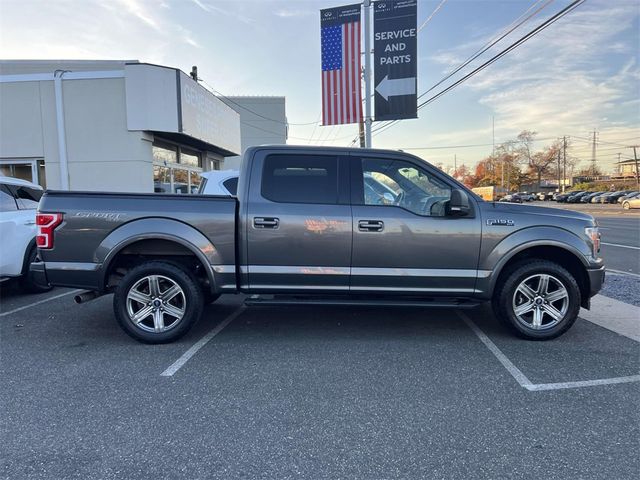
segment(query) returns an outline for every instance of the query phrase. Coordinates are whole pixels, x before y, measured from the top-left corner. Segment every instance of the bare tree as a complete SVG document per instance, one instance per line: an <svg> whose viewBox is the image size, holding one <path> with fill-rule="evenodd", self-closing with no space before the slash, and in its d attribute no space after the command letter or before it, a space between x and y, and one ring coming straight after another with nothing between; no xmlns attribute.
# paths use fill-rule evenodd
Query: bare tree
<svg viewBox="0 0 640 480"><path fill-rule="evenodd" d="M518 150L520 158L529 168L532 174L536 176L538 187L540 186L543 175L550 173L550 168L556 160L562 146L560 141L556 141L552 145L537 152L533 152L533 144L537 133L533 131L525 130L518 135L517 140L519 145Z"/></svg>

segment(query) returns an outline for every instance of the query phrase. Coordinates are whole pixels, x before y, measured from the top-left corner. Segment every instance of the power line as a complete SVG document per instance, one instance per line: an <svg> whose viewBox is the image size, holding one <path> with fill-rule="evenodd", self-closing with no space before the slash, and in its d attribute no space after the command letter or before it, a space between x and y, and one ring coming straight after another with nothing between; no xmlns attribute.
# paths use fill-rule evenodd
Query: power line
<svg viewBox="0 0 640 480"><path fill-rule="evenodd" d="M450 78L477 58L536 15L554 1L549 0L528 16L526 15L543 0L537 0L523 13L509 24L503 32L492 37L481 47L457 67L439 81L417 97L418 100ZM385 129L394 124L399 120L392 120L377 128L374 133Z"/></svg>
<svg viewBox="0 0 640 480"><path fill-rule="evenodd" d="M570 4L532 30L484 63L443 90L424 101L418 105L418 110L431 103L460 84L471 78L501 58L539 33L582 4L586 0L575 0ZM389 128L399 121L395 120L390 124L385 126L376 131L379 133Z"/></svg>
<svg viewBox="0 0 640 480"><path fill-rule="evenodd" d="M431 20L446 2L448 0L441 0L440 4L436 7L430 15L420 26L417 30L417 32L420 32Z"/></svg>

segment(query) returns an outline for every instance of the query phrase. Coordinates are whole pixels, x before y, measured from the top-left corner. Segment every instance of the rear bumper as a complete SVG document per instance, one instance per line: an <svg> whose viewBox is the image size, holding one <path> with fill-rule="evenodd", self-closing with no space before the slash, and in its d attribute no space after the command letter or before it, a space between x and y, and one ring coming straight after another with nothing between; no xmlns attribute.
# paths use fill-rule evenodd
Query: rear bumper
<svg viewBox="0 0 640 480"><path fill-rule="evenodd" d="M42 287L49 287L50 285L46 272L45 262L35 262L30 264L29 269L33 279L34 283Z"/></svg>
<svg viewBox="0 0 640 480"><path fill-rule="evenodd" d="M54 286L71 287L97 291L102 288L101 282L101 264L87 263L45 262L35 262L30 265L30 270L36 283L45 286Z"/></svg>

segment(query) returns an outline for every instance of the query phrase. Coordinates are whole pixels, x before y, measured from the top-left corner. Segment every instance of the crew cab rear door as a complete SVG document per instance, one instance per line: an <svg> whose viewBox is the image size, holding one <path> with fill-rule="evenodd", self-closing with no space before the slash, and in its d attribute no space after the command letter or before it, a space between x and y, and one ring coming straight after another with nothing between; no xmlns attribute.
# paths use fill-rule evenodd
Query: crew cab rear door
<svg viewBox="0 0 640 480"><path fill-rule="evenodd" d="M319 154L290 150L279 153L263 150L257 152L253 159L248 195L247 214L244 224L246 243L246 270L249 287L253 291L293 292L334 291L348 291L352 242L352 222L349 186L349 158L334 154Z"/></svg>
<svg viewBox="0 0 640 480"><path fill-rule="evenodd" d="M422 162L381 153L364 157L352 156L351 166L353 222L353 247L351 291L427 295L465 296L474 292L481 239L480 220L473 207L469 216L447 216L448 202L455 184L447 182L446 177ZM476 202L469 198L472 207Z"/></svg>

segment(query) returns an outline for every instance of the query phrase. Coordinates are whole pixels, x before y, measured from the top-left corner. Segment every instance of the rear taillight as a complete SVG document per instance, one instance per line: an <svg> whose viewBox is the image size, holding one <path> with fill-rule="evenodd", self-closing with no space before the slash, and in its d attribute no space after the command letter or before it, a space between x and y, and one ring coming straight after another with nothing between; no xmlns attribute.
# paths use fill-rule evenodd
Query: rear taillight
<svg viewBox="0 0 640 480"><path fill-rule="evenodd" d="M36 243L38 248L43 249L52 249L54 242L54 231L56 227L62 223L63 217L62 213L42 213L38 212L36 216L36 223L38 231L36 237Z"/></svg>

